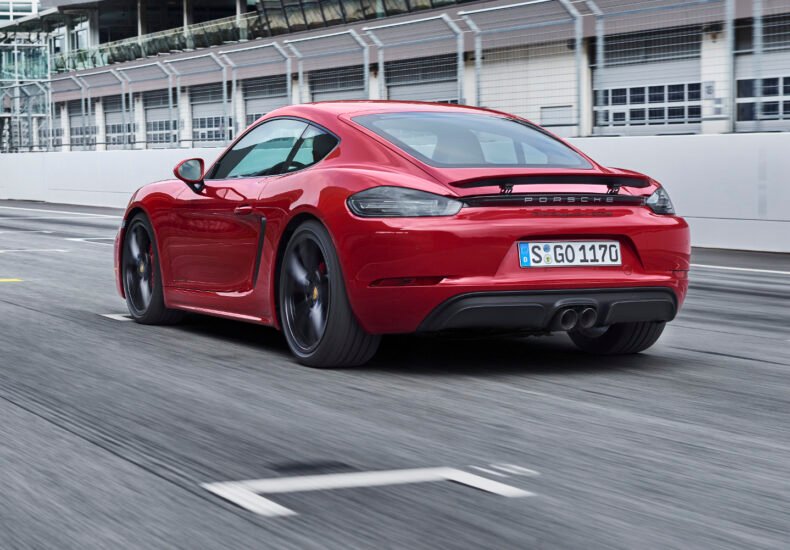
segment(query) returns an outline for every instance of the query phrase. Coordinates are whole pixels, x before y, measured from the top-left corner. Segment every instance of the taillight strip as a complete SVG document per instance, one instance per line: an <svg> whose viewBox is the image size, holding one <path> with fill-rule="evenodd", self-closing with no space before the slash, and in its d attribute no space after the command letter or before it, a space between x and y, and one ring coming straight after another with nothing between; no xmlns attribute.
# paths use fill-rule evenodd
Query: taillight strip
<svg viewBox="0 0 790 550"><path fill-rule="evenodd" d="M644 204L646 198L639 196L612 194L556 193L527 193L519 194L479 195L462 198L465 206L476 207L509 206L592 206L621 205L640 206Z"/></svg>

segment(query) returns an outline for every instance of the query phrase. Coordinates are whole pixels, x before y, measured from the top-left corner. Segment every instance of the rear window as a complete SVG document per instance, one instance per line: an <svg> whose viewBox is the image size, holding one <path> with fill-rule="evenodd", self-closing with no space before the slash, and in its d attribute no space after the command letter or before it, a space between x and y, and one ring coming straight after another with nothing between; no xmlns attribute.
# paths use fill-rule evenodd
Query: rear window
<svg viewBox="0 0 790 550"><path fill-rule="evenodd" d="M353 121L374 132L412 156L431 166L440 167L523 167L588 169L593 167L586 159L561 142L535 127L517 120L481 114L465 113L405 112L354 116Z"/></svg>

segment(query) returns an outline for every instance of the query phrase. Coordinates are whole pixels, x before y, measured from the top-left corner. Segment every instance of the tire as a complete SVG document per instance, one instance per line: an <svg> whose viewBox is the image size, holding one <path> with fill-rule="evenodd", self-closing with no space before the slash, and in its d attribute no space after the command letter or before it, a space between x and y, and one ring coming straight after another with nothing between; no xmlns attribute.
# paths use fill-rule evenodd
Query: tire
<svg viewBox="0 0 790 550"><path fill-rule="evenodd" d="M633 322L616 324L610 326L601 332L600 329L581 330L573 331L568 333L571 339L577 347L586 352L601 355L635 354L644 351L653 345L660 337L665 327L666 322Z"/></svg>
<svg viewBox="0 0 790 550"><path fill-rule="evenodd" d="M147 217L143 214L137 214L130 221L125 231L121 263L123 288L130 315L137 323L149 325L162 325L179 323L183 317L183 312L165 308L158 249L153 230Z"/></svg>
<svg viewBox="0 0 790 550"><path fill-rule="evenodd" d="M366 333L359 324L349 304L339 260L328 232L319 222L311 220L299 226L290 238L283 255L280 268L278 301L282 328L290 349L299 362L307 366L323 368L360 366L370 360L377 351L381 337Z"/></svg>

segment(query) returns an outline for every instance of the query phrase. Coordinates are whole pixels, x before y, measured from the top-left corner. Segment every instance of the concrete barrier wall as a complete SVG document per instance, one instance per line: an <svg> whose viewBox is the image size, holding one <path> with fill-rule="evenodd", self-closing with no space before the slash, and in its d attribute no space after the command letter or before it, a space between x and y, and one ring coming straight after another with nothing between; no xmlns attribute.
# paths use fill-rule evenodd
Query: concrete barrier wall
<svg viewBox="0 0 790 550"><path fill-rule="evenodd" d="M604 165L634 169L651 175L667 187L679 213L688 219L692 227L692 241L695 246L782 252L790 252L790 134L753 134L585 138L570 140ZM37 200L58 203L123 207L133 191L145 183L171 177L173 167L182 159L199 156L210 162L220 153L220 149L173 149L161 150L53 153L0 154L0 199Z"/></svg>
<svg viewBox="0 0 790 550"><path fill-rule="evenodd" d="M679 214L687 218L692 228L692 242L694 246L779 252L790 252L790 133L768 133L764 134L742 134L585 138L569 140L604 165L631 169L646 173L662 183L668 190Z"/></svg>
<svg viewBox="0 0 790 550"><path fill-rule="evenodd" d="M204 149L177 149L61 152L43 153L0 154L0 199L37 200L55 203L118 207L125 207L132 192L146 183L172 178L172 169L182 160L194 157L203 157L209 165L220 154L221 148Z"/></svg>

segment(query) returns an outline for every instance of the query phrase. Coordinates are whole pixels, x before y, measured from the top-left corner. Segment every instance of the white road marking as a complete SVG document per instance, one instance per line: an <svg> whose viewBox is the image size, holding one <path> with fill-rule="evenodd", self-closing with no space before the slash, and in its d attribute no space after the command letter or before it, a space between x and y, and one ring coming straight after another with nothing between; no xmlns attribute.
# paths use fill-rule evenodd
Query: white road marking
<svg viewBox="0 0 790 550"><path fill-rule="evenodd" d="M747 272L771 274L790 275L790 271L771 270L752 268L733 267L727 266L721 266L701 264L689 264L693 267L696 268L715 269L731 271Z"/></svg>
<svg viewBox="0 0 790 550"><path fill-rule="evenodd" d="M522 467L517 465L511 464L489 464L490 467L513 475L538 476L539 474L537 471Z"/></svg>
<svg viewBox="0 0 790 550"><path fill-rule="evenodd" d="M42 230L1 230L0 234L12 234L23 233L52 234L54 231Z"/></svg>
<svg viewBox="0 0 790 550"><path fill-rule="evenodd" d="M268 499L262 497L248 489L243 482L235 483L231 482L225 483L203 484L204 488L218 496L238 506L256 514L267 517L279 517L295 515L297 513Z"/></svg>
<svg viewBox="0 0 790 550"><path fill-rule="evenodd" d="M443 467L333 474L201 484L203 488L251 512L268 517L295 515L293 511L259 495L269 494L396 485L428 482L449 481L505 497L514 498L531 496L533 493L454 468Z"/></svg>
<svg viewBox="0 0 790 550"><path fill-rule="evenodd" d="M114 237L86 237L84 238L66 238L65 240L76 242L83 242L91 244L105 245L114 246ZM110 242L101 242L103 241L112 241Z"/></svg>
<svg viewBox="0 0 790 550"><path fill-rule="evenodd" d="M129 314L100 314L100 316L113 320L126 322L129 321L134 321Z"/></svg>
<svg viewBox="0 0 790 550"><path fill-rule="evenodd" d="M14 278L0 278L0 283L12 283L23 282L23 280L22 279Z"/></svg>
<svg viewBox="0 0 790 550"><path fill-rule="evenodd" d="M13 253L41 253L39 252L50 253L52 252L57 253L64 253L69 251L65 249L14 249L12 250L0 250L0 254Z"/></svg>
<svg viewBox="0 0 790 550"><path fill-rule="evenodd" d="M0 209L20 211L35 212L78 215L90 217L108 217L107 215L84 212L71 211L59 210L41 209L35 208L13 207L7 206L0 206ZM119 216L109 216L112 217L121 217Z"/></svg>
<svg viewBox="0 0 790 550"><path fill-rule="evenodd" d="M508 477L507 474L506 474L489 469L483 467L475 466L469 466L472 468L479 471L487 474L496 476L501 477Z"/></svg>

